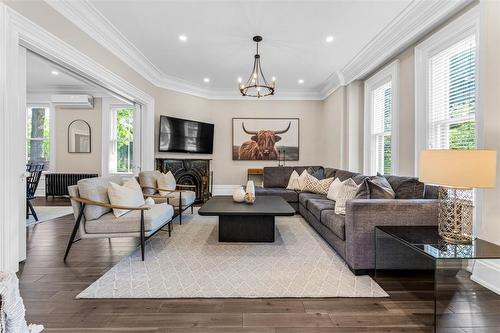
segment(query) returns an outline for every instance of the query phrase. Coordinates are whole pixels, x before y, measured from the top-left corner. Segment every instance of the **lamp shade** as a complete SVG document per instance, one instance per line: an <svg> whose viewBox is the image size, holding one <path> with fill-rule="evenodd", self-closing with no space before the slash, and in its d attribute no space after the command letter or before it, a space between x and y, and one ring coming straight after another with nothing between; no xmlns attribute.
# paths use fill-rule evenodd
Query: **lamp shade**
<svg viewBox="0 0 500 333"><path fill-rule="evenodd" d="M496 181L496 166L497 152L493 150L424 150L420 152L419 171L419 178L422 182L451 187L464 188L491 188L495 187Z"/></svg>

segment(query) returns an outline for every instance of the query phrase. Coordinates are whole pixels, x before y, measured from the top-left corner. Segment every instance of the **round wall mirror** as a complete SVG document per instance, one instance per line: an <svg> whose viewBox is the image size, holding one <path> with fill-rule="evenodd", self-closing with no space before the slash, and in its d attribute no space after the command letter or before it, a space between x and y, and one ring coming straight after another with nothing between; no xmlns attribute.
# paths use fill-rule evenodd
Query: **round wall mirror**
<svg viewBox="0 0 500 333"><path fill-rule="evenodd" d="M68 129L68 153L91 153L91 129L89 125L86 121L82 120L74 120L69 124Z"/></svg>

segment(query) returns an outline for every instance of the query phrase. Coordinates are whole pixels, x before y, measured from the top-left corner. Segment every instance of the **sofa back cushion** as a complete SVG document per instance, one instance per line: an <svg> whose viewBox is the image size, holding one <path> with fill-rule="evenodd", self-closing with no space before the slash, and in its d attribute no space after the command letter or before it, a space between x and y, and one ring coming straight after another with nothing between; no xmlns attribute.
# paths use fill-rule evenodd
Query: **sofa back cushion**
<svg viewBox="0 0 500 333"><path fill-rule="evenodd" d="M353 172L350 171L337 169L335 173L335 177L339 178L342 181L344 181L348 179L348 178L352 178L355 176L360 175L359 173Z"/></svg>
<svg viewBox="0 0 500 333"><path fill-rule="evenodd" d="M108 196L108 188L110 181L120 185L123 183L121 176L110 176L108 177L100 177L83 179L77 182L80 197L90 200L95 201L106 203L110 203ZM85 220L92 220L97 219L103 215L111 211L111 209L103 207L91 205L86 205L84 210Z"/></svg>
<svg viewBox="0 0 500 333"><path fill-rule="evenodd" d="M337 169L331 168L324 168L324 177L327 178L331 178L336 176L335 174Z"/></svg>
<svg viewBox="0 0 500 333"><path fill-rule="evenodd" d="M161 173L161 172L156 170L154 171L141 171L139 174L139 180L140 186L144 188L143 191L144 194L151 195L155 194L157 191L153 188L157 188L157 180Z"/></svg>
<svg viewBox="0 0 500 333"><path fill-rule="evenodd" d="M384 176L391 186L395 193L395 199L420 199L424 198L424 191L425 187L424 183L420 182L417 177L412 177L389 175Z"/></svg>
<svg viewBox="0 0 500 333"><path fill-rule="evenodd" d="M303 171L307 169L309 174L313 174L320 170L324 168L320 166L286 166L282 167L263 167L263 187L270 188L286 188L288 184L291 175L294 170L300 175Z"/></svg>

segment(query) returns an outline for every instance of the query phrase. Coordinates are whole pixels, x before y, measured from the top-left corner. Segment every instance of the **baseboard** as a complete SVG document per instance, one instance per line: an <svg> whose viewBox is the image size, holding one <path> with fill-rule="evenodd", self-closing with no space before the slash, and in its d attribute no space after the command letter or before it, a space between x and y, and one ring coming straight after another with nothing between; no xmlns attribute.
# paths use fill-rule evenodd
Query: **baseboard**
<svg viewBox="0 0 500 333"><path fill-rule="evenodd" d="M483 286L500 295L500 260L484 260L476 260L476 262L473 269L473 273L470 279Z"/></svg>
<svg viewBox="0 0 500 333"><path fill-rule="evenodd" d="M242 185L213 185L213 195L232 195L235 190L241 186Z"/></svg>

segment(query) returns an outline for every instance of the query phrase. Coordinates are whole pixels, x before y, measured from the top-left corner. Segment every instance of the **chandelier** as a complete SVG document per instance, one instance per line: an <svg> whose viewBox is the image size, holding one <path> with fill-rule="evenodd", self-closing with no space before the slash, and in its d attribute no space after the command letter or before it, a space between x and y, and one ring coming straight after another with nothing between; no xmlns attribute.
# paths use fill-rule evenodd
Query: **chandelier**
<svg viewBox="0 0 500 333"><path fill-rule="evenodd" d="M266 80L261 68L259 50L259 43L264 39L260 36L254 36L252 41L256 42L256 53L254 57L254 63L252 71L250 76L246 83L240 82L239 89L243 96L255 97L259 98L271 95L274 95L275 89L275 77L272 78L272 82L270 85Z"/></svg>

